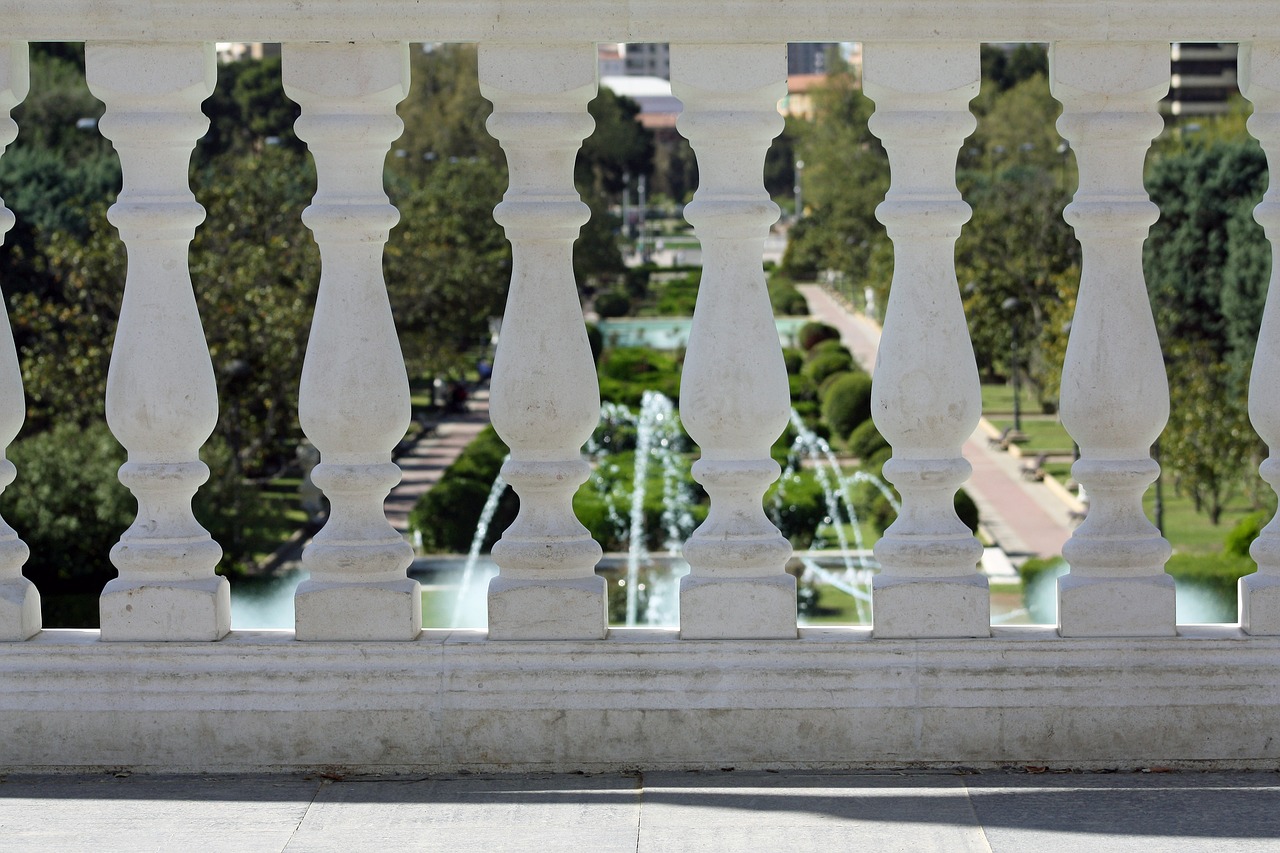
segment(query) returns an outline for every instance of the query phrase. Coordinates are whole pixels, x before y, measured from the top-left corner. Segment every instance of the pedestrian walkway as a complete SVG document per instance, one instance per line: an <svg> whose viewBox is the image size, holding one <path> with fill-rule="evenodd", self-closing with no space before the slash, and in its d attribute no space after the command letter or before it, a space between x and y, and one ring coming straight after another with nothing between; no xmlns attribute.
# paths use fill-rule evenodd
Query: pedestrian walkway
<svg viewBox="0 0 1280 853"><path fill-rule="evenodd" d="M964 444L962 452L974 469L964 488L976 502L983 524L1006 553L1018 557L1059 555L1073 527L1069 508L1042 483L1026 482L1020 475L1020 461L1003 452L989 448L986 432L979 428ZM881 330L874 322L837 301L829 292L817 285L800 285L799 289L805 297L815 318L839 330L842 341L858 361L870 371L874 368Z"/></svg>
<svg viewBox="0 0 1280 853"><path fill-rule="evenodd" d="M480 388L473 391L468 401L466 413L452 414L438 424L431 434L420 439L405 453L396 460L402 471L400 483L390 492L384 506L388 519L394 528L405 536L409 536L408 517L419 498L438 482L444 471L460 455L462 451L489 423L489 393L487 388Z"/></svg>
<svg viewBox="0 0 1280 853"><path fill-rule="evenodd" d="M742 851L746 853L805 851L865 851L869 853L1161 853L1263 853L1280 849L1280 777L1273 773L1131 772L1057 774L1035 768L1020 771L812 773L726 772L519 776L491 778L342 778L340 774L261 776L130 776L123 774L0 777L0 853L220 853L352 853L399 850L495 853Z"/></svg>

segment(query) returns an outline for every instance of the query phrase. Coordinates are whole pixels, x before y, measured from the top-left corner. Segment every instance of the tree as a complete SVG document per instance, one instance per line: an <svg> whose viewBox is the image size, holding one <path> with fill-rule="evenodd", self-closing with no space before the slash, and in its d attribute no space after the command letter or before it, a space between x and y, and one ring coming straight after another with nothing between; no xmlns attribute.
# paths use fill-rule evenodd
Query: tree
<svg viewBox="0 0 1280 853"><path fill-rule="evenodd" d="M400 225L393 232L385 253L384 269L403 350L411 373L419 375L458 368L470 352L488 340L490 317L500 316L510 274L510 246L490 213L502 197L506 182L505 171L482 159L440 163L418 183L402 182L393 187L395 200L401 212Z"/></svg>
<svg viewBox="0 0 1280 853"><path fill-rule="evenodd" d="M871 134L866 123L873 110L872 102L863 95L852 74L846 70L830 75L826 84L814 92L816 120L803 131L798 153L805 162L804 193L808 214L793 227L782 267L796 277L805 277L827 268L843 271L850 282L865 282L876 245L888 242L883 228L875 218L875 208L883 199L889 184L888 162L878 139Z"/></svg>
<svg viewBox="0 0 1280 853"><path fill-rule="evenodd" d="M1239 493L1246 474L1261 454L1261 442L1251 428L1245 403L1246 397L1244 376L1216 356L1208 342L1175 342L1169 348L1170 419L1161 438L1161 461L1172 476L1176 490L1191 498L1197 511L1205 513L1212 524L1217 525L1227 502Z"/></svg>
<svg viewBox="0 0 1280 853"><path fill-rule="evenodd" d="M1172 341L1201 342L1216 360L1231 358L1238 366L1250 361L1265 292L1265 265L1270 253L1260 228L1252 220L1252 210L1266 189L1267 171L1265 157L1255 141L1243 139L1190 146L1155 161L1146 176L1148 191L1161 210L1161 218L1152 228L1144 249L1144 264L1153 310L1167 350Z"/></svg>

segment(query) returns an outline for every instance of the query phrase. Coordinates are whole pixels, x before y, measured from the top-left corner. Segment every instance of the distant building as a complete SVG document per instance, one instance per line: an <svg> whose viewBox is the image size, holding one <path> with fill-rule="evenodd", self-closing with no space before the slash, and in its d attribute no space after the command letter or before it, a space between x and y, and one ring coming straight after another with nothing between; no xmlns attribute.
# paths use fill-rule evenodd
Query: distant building
<svg viewBox="0 0 1280 853"><path fill-rule="evenodd" d="M665 43L631 43L624 45L625 75L630 76L653 77L664 79L670 79L670 62L669 45Z"/></svg>
<svg viewBox="0 0 1280 853"><path fill-rule="evenodd" d="M779 112L786 116L796 117L811 120L815 117L816 112L812 95L813 90L821 86L828 79L826 74L809 73L811 74L792 74L788 76L788 94L779 104Z"/></svg>
<svg viewBox="0 0 1280 853"><path fill-rule="evenodd" d="M598 72L600 78L620 76L626 75L625 57L623 51L623 45L614 43L598 45Z"/></svg>
<svg viewBox="0 0 1280 853"><path fill-rule="evenodd" d="M224 64L245 59L260 59L280 56L281 48L280 43L253 43L231 42L220 42L216 44L217 61Z"/></svg>
<svg viewBox="0 0 1280 853"><path fill-rule="evenodd" d="M639 76L625 75L600 78L600 88L606 88L618 95L635 101L640 107L640 113L637 118L643 127L652 131L674 128L677 117L684 107L679 99L673 95L670 80L654 76Z"/></svg>
<svg viewBox="0 0 1280 853"><path fill-rule="evenodd" d="M1161 111L1170 117L1214 115L1227 112L1229 99L1238 92L1237 69L1237 43L1173 43L1171 49L1171 72L1170 91L1161 104Z"/></svg>
<svg viewBox="0 0 1280 853"><path fill-rule="evenodd" d="M828 57L834 52L838 50L838 45L834 43L789 43L788 48L788 75L824 75L830 72L828 65Z"/></svg>

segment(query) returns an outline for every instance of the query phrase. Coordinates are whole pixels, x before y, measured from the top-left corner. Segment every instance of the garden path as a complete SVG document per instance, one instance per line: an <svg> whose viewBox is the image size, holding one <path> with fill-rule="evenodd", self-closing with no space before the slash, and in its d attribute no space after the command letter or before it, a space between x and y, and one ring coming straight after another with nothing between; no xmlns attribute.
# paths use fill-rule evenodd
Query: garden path
<svg viewBox="0 0 1280 853"><path fill-rule="evenodd" d="M1020 475L1020 461L1004 452L990 449L987 439L988 433L980 426L963 446L963 454L973 467L973 473L965 488L978 506L983 525L1006 553L1016 558L1032 556L1058 556L1073 527L1069 508L1042 483L1026 482ZM881 328L871 319L842 303L819 285L800 285L799 289L804 295L815 318L839 330L842 341L858 361L870 371L874 369Z"/></svg>
<svg viewBox="0 0 1280 853"><path fill-rule="evenodd" d="M388 519L397 531L408 537L408 517L415 504L440 478L444 470L460 455L462 451L489 423L489 388L478 388L473 390L468 400L466 412L446 415L431 434L421 438L396 460L402 471L401 481L389 494L384 506Z"/></svg>

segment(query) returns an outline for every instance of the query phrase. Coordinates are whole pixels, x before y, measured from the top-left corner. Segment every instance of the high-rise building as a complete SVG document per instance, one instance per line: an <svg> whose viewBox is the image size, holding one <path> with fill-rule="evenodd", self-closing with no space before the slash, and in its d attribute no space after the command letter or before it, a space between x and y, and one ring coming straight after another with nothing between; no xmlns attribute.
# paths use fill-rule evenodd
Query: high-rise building
<svg viewBox="0 0 1280 853"><path fill-rule="evenodd" d="M1171 72L1170 91L1161 104L1162 112L1170 116L1191 116L1221 114L1227 112L1229 99L1238 92L1237 73L1237 45L1233 43L1173 43L1171 49Z"/></svg>

